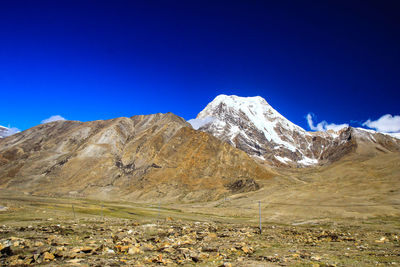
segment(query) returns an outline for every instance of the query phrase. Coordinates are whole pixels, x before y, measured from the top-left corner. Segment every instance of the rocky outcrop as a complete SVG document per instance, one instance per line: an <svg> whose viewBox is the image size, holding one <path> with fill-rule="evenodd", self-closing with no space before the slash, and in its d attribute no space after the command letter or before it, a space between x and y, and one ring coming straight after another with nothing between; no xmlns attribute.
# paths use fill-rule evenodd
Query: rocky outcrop
<svg viewBox="0 0 400 267"><path fill-rule="evenodd" d="M178 199L184 201L213 199L228 191L225 185L239 178L248 178L265 179L271 177L271 172L257 164L242 151L237 149L207 133L193 130L185 120L171 113L165 114L141 115L130 118L120 118L104 121L81 122L71 121L59 121L40 125L15 135L0 140L0 187L21 190L32 193L51 195L72 195L105 198L149 199L160 198Z"/></svg>
<svg viewBox="0 0 400 267"><path fill-rule="evenodd" d="M228 184L226 186L231 192L236 193L241 193L246 192L259 190L260 186L254 179L248 178L246 179L239 179Z"/></svg>

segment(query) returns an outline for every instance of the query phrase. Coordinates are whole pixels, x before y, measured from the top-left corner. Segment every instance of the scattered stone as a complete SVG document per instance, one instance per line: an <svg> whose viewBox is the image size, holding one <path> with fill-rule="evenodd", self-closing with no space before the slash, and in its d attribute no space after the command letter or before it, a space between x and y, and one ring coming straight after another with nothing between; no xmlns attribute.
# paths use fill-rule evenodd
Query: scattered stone
<svg viewBox="0 0 400 267"><path fill-rule="evenodd" d="M70 252L75 253L91 253L94 249L94 248L87 246L83 246L85 247L81 247L75 248Z"/></svg>
<svg viewBox="0 0 400 267"><path fill-rule="evenodd" d="M252 248L248 246L242 246L241 249L243 252L247 254L248 253L253 253L253 248Z"/></svg>
<svg viewBox="0 0 400 267"><path fill-rule="evenodd" d="M387 238L383 236L383 238L382 236L379 240L375 240L376 243L384 243L388 242L388 239Z"/></svg>
<svg viewBox="0 0 400 267"><path fill-rule="evenodd" d="M115 251L111 249L107 248L109 249L104 250L107 252L105 253L111 254L115 254Z"/></svg>
<svg viewBox="0 0 400 267"><path fill-rule="evenodd" d="M72 260L68 260L67 263L76 264L81 262L82 261L84 260L82 259L70 259Z"/></svg>
<svg viewBox="0 0 400 267"><path fill-rule="evenodd" d="M130 266L179 265L228 266L255 266L264 264L322 266L340 266L355 255L373 255L388 259L386 265L392 262L388 257L400 256L393 248L399 245L398 234L378 232L357 235L337 228L328 229L310 228L303 226L289 226L279 225L274 228L266 226L263 235L256 234L258 228L207 222L166 221L161 224L145 224L145 226L127 221L109 219L100 223L95 220L80 224L66 223L60 224L47 222L29 227L0 226L0 266L42 264L72 265L103 266L126 265ZM313 245L323 248L336 249L338 262L322 262L329 257L325 255L317 255ZM270 255L262 255L267 251L272 251Z"/></svg>
<svg viewBox="0 0 400 267"><path fill-rule="evenodd" d="M35 247L40 247L44 245L44 243L39 241L36 241L34 244Z"/></svg>
<svg viewBox="0 0 400 267"><path fill-rule="evenodd" d="M144 252L137 247L130 247L128 251L128 254L132 255L137 254L143 254Z"/></svg>
<svg viewBox="0 0 400 267"><path fill-rule="evenodd" d="M311 260L317 261L320 261L321 259L321 257L316 255L314 256L313 257L312 255Z"/></svg>
<svg viewBox="0 0 400 267"><path fill-rule="evenodd" d="M55 259L55 257L52 253L46 252L43 254L43 260L46 261L51 261Z"/></svg>

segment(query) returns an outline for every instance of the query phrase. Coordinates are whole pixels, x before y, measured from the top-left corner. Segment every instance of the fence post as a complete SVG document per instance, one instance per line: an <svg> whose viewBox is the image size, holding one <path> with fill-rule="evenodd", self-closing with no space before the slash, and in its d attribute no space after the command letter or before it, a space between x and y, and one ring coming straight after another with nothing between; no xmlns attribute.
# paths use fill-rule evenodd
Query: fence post
<svg viewBox="0 0 400 267"><path fill-rule="evenodd" d="M259 224L260 234L262 234L262 230L261 217L261 201L257 201L259 202Z"/></svg>
<svg viewBox="0 0 400 267"><path fill-rule="evenodd" d="M160 219L160 200L158 203L158 214L157 217L159 221Z"/></svg>
<svg viewBox="0 0 400 267"><path fill-rule="evenodd" d="M74 221L76 218L76 213L75 215L74 205L72 203L72 209L74 216Z"/></svg>

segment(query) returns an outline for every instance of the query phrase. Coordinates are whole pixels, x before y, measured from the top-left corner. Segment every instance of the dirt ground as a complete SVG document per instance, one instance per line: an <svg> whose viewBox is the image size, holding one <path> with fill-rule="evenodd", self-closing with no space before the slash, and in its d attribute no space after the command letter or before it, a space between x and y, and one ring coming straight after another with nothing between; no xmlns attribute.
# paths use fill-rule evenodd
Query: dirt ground
<svg viewBox="0 0 400 267"><path fill-rule="evenodd" d="M262 233L260 234L258 219L223 214L207 213L205 209L200 212L195 212L186 205L178 208L165 204L141 204L125 202L100 202L92 200L37 197L1 191L0 206L5 207L0 210L0 265L7 266L39 265L48 266L154 266L159 265L212 266L371 266L400 265L400 222L398 217L351 218L347 217L331 219L330 218L295 221L279 221L262 218ZM257 204L253 213L257 215Z"/></svg>

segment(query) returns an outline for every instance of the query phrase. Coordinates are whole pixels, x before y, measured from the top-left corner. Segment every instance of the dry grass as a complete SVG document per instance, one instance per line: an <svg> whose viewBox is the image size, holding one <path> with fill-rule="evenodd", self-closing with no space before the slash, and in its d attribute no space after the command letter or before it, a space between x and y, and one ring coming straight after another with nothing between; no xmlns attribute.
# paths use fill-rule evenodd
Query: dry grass
<svg viewBox="0 0 400 267"><path fill-rule="evenodd" d="M100 241L109 237L111 233L101 233L93 232L94 228L112 226L111 229L125 229L129 225L139 225L136 229L141 229L140 225L151 223L157 224L159 228L142 232L143 240L152 240L158 237L158 232L164 232L173 227L187 228L189 233L194 231L194 220L215 224L217 237L206 244L211 247L218 247L222 256L206 260L200 264L207 266L218 266L226 262L230 262L237 266L257 266L261 264L268 266L311 266L316 263L322 266L368 266L398 264L400 260L400 242L399 238L400 224L398 217L373 217L363 219L341 216L306 220L302 219L293 224L293 219L272 221L267 217L263 217L263 235L257 234L257 224L254 216L258 203L241 207L248 212L235 213L232 204L223 203L209 212L205 208L200 212L195 212L196 208L182 205L179 209L176 205L163 203L158 210L158 204L138 204L126 202L100 202L92 200L38 197L2 191L0 201L1 205L8 206L9 210L0 213L0 224L7 226L8 231L0 235L0 239L7 240L11 235L31 240L47 239L45 232L36 237L36 230L47 226L52 229L58 225L74 230L70 233L64 233L68 239L69 249L81 246L84 237L96 235L94 240ZM125 254L116 254L112 260L145 261L146 257L156 257L161 253L146 252L135 258ZM89 263L100 260L106 263L111 260L103 255L89 255L83 259ZM236 252L229 248L238 245L251 248L252 253L245 255L241 249ZM20 227L33 227L31 231L19 232ZM239 198L226 201L247 201L252 198ZM217 209L226 211L226 213L214 214ZM271 207L264 207L262 212L266 214ZM199 265L194 262L186 262L186 265ZM62 259L58 259L57 264L65 264ZM382 237L386 237L385 242L378 242ZM76 219L71 208L73 204L75 212ZM196 242L192 251L197 251ZM287 219L287 214L281 217ZM204 231L200 229L198 235Z"/></svg>

